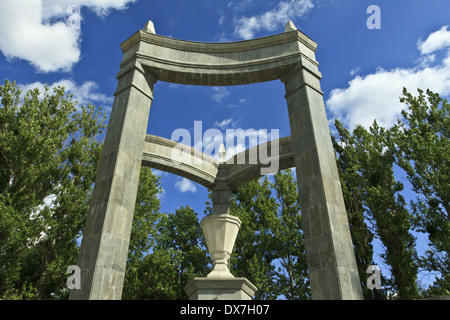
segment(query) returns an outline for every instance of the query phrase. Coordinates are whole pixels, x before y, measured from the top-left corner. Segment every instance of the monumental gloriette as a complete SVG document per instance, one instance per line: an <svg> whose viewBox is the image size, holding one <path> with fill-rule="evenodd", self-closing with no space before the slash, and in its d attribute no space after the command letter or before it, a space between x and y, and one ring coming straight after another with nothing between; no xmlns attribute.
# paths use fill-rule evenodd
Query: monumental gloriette
<svg viewBox="0 0 450 320"><path fill-rule="evenodd" d="M142 165L178 174L213 190L213 216L218 219L214 222L202 221L202 225L210 224L213 231L205 231L206 238L218 236L225 220L229 223L225 238L235 237L241 222L229 215L229 194L241 184L259 177L261 164L227 164L205 156L193 149L188 152L190 157L200 157L203 161L184 163L175 162L171 157L176 142L145 134L155 85L158 80L178 84L212 86L242 85L280 79L285 85L291 136L274 141L278 147L279 170L295 166L299 190L312 299L362 299L362 293L329 129L320 84L321 75L315 56L316 44L288 21L284 33L252 40L228 43L206 43L177 40L155 34L153 23L149 23L121 44L123 57L117 77L118 83L92 199L88 214L77 264L81 270L81 289L71 290L70 299L120 299L122 291L140 169ZM227 261L235 239L226 249L208 248L214 261L213 271L206 279L235 278L229 273ZM230 296L236 298L250 298L256 288L245 279L237 279L244 296ZM197 285L205 282L197 279Z"/></svg>

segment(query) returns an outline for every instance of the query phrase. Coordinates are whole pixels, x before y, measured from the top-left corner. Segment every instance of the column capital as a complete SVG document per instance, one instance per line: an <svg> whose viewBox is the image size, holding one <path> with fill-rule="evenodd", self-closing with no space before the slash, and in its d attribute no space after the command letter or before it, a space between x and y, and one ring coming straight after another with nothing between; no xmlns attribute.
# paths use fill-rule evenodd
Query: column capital
<svg viewBox="0 0 450 320"><path fill-rule="evenodd" d="M116 77L119 82L114 96L118 95L125 90L131 87L135 88L144 95L153 101L153 88L154 84L158 81L157 77L143 67L139 62L133 61L122 67Z"/></svg>
<svg viewBox="0 0 450 320"><path fill-rule="evenodd" d="M324 94L320 87L321 73L317 70L313 70L310 68L308 68L302 64L297 64L294 68L285 74L280 80L285 84L286 89L286 93L285 97L286 99L291 95L301 88L307 86L313 89L322 95Z"/></svg>

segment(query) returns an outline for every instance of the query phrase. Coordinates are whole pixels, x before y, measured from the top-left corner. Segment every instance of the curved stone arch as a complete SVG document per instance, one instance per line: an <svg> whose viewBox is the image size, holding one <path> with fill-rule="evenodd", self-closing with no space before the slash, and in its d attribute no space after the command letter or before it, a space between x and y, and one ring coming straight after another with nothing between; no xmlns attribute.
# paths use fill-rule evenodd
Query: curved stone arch
<svg viewBox="0 0 450 320"><path fill-rule="evenodd" d="M186 155L186 161L174 161L172 152L179 143L165 138L151 135L146 135L145 144L142 159L142 165L178 175L200 184L210 189L213 189L219 168L219 162L213 158L206 155L199 151L187 146L183 146L184 155Z"/></svg>
<svg viewBox="0 0 450 320"><path fill-rule="evenodd" d="M321 76L315 56L316 43L291 26L283 33L263 38L231 43L206 43L178 40L155 34L149 23L144 30L139 30L122 44L123 57L117 77L118 82L91 201L87 217L77 264L81 271L81 289L73 289L70 294L70 299L121 299L122 290L140 171L142 164L150 107L153 100L154 84L159 80L173 83L210 86L226 86L254 83L280 79L284 83L291 135L290 147L295 163L304 228L304 237L311 289L313 299L362 299L362 292L344 203L320 83ZM236 185L256 175L257 165L236 169L227 184L227 171L219 169L227 164L220 164L213 192L213 212L225 212L230 209L227 200L231 185ZM279 159L286 166L292 164L290 158Z"/></svg>
<svg viewBox="0 0 450 320"><path fill-rule="evenodd" d="M286 74L298 66L309 69L317 78L321 77L314 55L317 44L298 30L257 39L236 42L222 43L206 43L181 40L170 38L140 30L132 36L121 45L124 56L119 75L128 72L128 68L132 68L138 63L159 80L178 84L212 86L226 86L256 83L280 79Z"/></svg>
<svg viewBox="0 0 450 320"><path fill-rule="evenodd" d="M271 141L265 143L246 150L230 158L226 163L222 163L211 157L188 146L183 146L183 151L186 156L185 161L175 161L172 152L179 143L168 139L152 135L147 135L145 139L144 151L142 158L142 165L167 172L175 174L195 182L211 190L219 183L222 182L229 186L231 191L245 183L263 176L261 169L264 165L258 157L256 163L250 163L249 158L249 154L253 153L258 155L261 148L265 148L270 151L275 142L277 150L275 157L271 155L269 161L272 163L276 161L277 165L271 173L290 168L295 166L294 158L291 149L291 138L290 136ZM241 158L243 163L239 164Z"/></svg>
<svg viewBox="0 0 450 320"><path fill-rule="evenodd" d="M291 147L291 137L287 136L276 140L270 141L246 150L230 158L225 165L225 178L223 179L230 188L231 192L243 184L267 174L273 174L279 171L290 168L295 167L294 156ZM276 144L275 148L277 149L276 155L271 155L268 160L272 164L275 162L277 164L275 168L271 168L258 157L256 163L251 163L250 158L250 154L254 154L259 155L259 150L263 147L267 150L272 150L272 144ZM268 169L264 175L261 171L262 166ZM243 164L239 164L239 159L244 159Z"/></svg>

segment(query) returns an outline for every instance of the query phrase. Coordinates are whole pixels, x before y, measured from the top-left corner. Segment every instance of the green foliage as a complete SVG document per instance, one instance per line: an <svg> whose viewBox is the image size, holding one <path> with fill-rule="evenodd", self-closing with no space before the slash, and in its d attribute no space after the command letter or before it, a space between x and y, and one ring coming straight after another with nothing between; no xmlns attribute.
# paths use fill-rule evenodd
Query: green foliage
<svg viewBox="0 0 450 320"><path fill-rule="evenodd" d="M297 183L290 169L278 172L274 177L275 180L274 185L279 206L277 218L275 222L274 238L277 240L276 249L276 253L281 266L277 268L277 278L276 285L279 289L278 294L283 295L286 299L291 300L298 299L305 300L310 298L310 291L307 267L305 246L303 238L303 225L301 216Z"/></svg>
<svg viewBox="0 0 450 320"><path fill-rule="evenodd" d="M412 299L450 294L450 222L449 209L450 197L449 170L450 148L449 131L450 126L448 102L429 90L414 97L405 90L401 100L407 107L397 125L388 131L375 122L368 130L358 125L351 133L337 120L338 137L332 138L362 287L365 299L387 299L387 289L394 291L399 299ZM92 105L78 107L62 88L29 91L23 95L14 83L6 81L0 92L0 299L68 299L66 266L76 263L78 252L77 242L82 233L102 148L100 137L105 126L101 112ZM232 192L231 212L243 221L230 262L233 275L248 278L258 289L255 299L310 299L310 291L297 182L290 169L250 182ZM183 288L193 277L206 277L211 267L197 213L189 207L181 207L173 213L162 213L158 196L161 191L160 183L149 168L141 168L122 299L187 299ZM374 263L373 241L377 237L385 248L381 257L390 271L390 277L382 279L383 291L369 290L366 285L367 267ZM417 195L409 210L403 197L403 185L393 176L397 165L402 168ZM438 275L434 285L419 292L416 283L418 267ZM417 256L412 230L428 234L430 248L422 258ZM206 213L212 213L212 207L208 202Z"/></svg>
<svg viewBox="0 0 450 320"><path fill-rule="evenodd" d="M43 93L37 89L29 90L22 98L21 93L16 84L5 80L5 85L0 87L1 108L0 113L0 297L6 299L22 298L47 299L66 297L68 293L65 288L66 270L68 265L75 263L77 254L76 241L82 230L96 172L97 164L101 154L101 145L97 140L104 128L104 118L93 105L77 107L71 96L65 94L64 88L58 87L51 92L47 86Z"/></svg>
<svg viewBox="0 0 450 320"><path fill-rule="evenodd" d="M184 287L195 277L205 277L209 272L208 263L210 262L207 256L206 243L199 222L197 214L193 209L188 206L182 207L174 212L164 216L159 229L160 236L155 250L166 250L170 255L172 259L172 267L175 271L176 277L170 280L178 285L178 290L174 290L172 299L186 299L187 297L184 291Z"/></svg>
<svg viewBox="0 0 450 320"><path fill-rule="evenodd" d="M395 162L395 155L390 132L378 126L376 122L367 130L361 126L356 126L351 135L336 119L336 127L342 139L340 143L335 142L334 144L340 154L343 154L344 159L337 160L342 164L346 160L345 156L351 153L353 158L349 163L350 172L346 171L342 178L349 178L349 184L344 180L344 194L347 199L347 203L357 203L359 221L366 219L371 222L372 228L371 232L380 239L386 251L381 256L389 267L392 277L384 281L385 285L398 294L399 299L411 299L417 297L417 287L415 282L418 269L416 262L415 238L409 233L411 227L409 213L406 207L406 202L400 193L403 189L403 185L395 180L393 167ZM351 224L351 231L358 234L353 237L356 241L356 245L361 245L359 238L363 235L368 235L365 239L370 240L372 236L365 228L359 229L353 229ZM348 186L353 182L358 191L359 203L352 198L349 202ZM372 249L365 251L364 265L358 258L360 275L367 267ZM363 283L364 292L366 299L371 296ZM353 218L356 213L351 210L355 207L350 206L349 215ZM356 250L360 252L363 247ZM349 149L345 153L343 149Z"/></svg>
<svg viewBox="0 0 450 320"><path fill-rule="evenodd" d="M275 175L273 184L266 177L246 183L235 191L231 203L231 212L242 220L242 225L237 238L234 253L231 258L231 272L237 276L247 277L258 289L255 295L255 299L274 299L278 298L291 299L306 299L310 297L309 283L307 274L305 250L303 240L301 214L300 216L298 193L296 183L290 169Z"/></svg>
<svg viewBox="0 0 450 320"><path fill-rule="evenodd" d="M198 220L197 214L189 207L177 209L175 213L163 214L159 213L159 200L155 199L157 193L152 193L152 201L143 203L158 203L158 211L150 212L141 210L136 203L137 217L133 221L132 240L129 246L137 250L130 250L128 261L123 294L122 298L132 300L149 300L166 299L177 300L188 299L183 288L195 277L204 277L208 272L208 262L203 235ZM150 174L141 174L141 185L149 186L153 190L160 190L156 186L153 175L149 169ZM147 189L143 188L138 190L138 199ZM138 222L143 220L144 215L146 223ZM137 243L146 244L136 246ZM144 183L147 179L151 181Z"/></svg>
<svg viewBox="0 0 450 320"><path fill-rule="evenodd" d="M258 288L254 299L272 299L276 298L275 283L275 267L272 263L276 258L276 249L273 242L273 226L276 216L276 202L271 196L271 185L267 178L264 179L251 181L240 187L235 192L231 204L231 213L239 217L242 223L236 241L234 253L231 258L231 273L237 276L245 277Z"/></svg>
<svg viewBox="0 0 450 320"><path fill-rule="evenodd" d="M429 90L424 94L423 90L418 90L418 96L414 97L405 88L401 100L408 108L402 112L403 118L399 120L395 130L395 140L397 147L398 164L406 171L408 179L418 196L416 200L411 202L413 214L413 225L417 231L428 234L430 247L425 256L420 258L420 266L428 271L440 274L432 290L433 294L448 295L450 290L450 178L450 105L447 100L442 99L439 95Z"/></svg>
<svg viewBox="0 0 450 320"><path fill-rule="evenodd" d="M141 169L132 226L127 264L127 268L125 274L123 294L123 299L135 299L144 298L143 288L150 290L156 286L149 283L152 279L148 274L146 268L146 254L154 247L158 221L161 219L162 215L159 211L160 209L160 202L157 195L161 192L159 178L153 175L151 168L143 167Z"/></svg>
<svg viewBox="0 0 450 320"><path fill-rule="evenodd" d="M335 151L337 155L337 165L346 209L348 218L358 271L363 291L364 299L373 299L376 292L369 290L365 282L367 275L366 271L369 266L373 264L373 247L372 242L374 238L374 234L367 225L362 191L363 180L360 174L360 163L357 156L355 145L355 138L340 122L336 120L335 125L339 135L339 141L334 137L332 137L333 145Z"/></svg>

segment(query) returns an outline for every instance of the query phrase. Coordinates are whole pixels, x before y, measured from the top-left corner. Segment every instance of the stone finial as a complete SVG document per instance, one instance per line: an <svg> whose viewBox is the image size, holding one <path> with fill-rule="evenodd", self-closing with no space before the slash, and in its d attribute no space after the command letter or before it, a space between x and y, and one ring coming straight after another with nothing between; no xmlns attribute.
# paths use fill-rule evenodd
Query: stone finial
<svg viewBox="0 0 450 320"><path fill-rule="evenodd" d="M142 30L149 33L156 34L154 25L152 21L150 20L149 20Z"/></svg>
<svg viewBox="0 0 450 320"><path fill-rule="evenodd" d="M225 160L226 154L226 150L224 144L222 143L219 148L218 152L219 160L220 162L224 162Z"/></svg>
<svg viewBox="0 0 450 320"><path fill-rule="evenodd" d="M292 21L289 20L286 24L284 32L286 32L298 30Z"/></svg>

